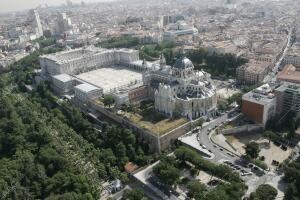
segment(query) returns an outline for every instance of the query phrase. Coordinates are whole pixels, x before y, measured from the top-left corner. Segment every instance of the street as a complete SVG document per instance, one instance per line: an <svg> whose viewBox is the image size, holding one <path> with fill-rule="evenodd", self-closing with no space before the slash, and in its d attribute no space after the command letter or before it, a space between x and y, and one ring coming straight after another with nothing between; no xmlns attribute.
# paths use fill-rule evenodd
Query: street
<svg viewBox="0 0 300 200"><path fill-rule="evenodd" d="M208 124L201 129L197 134L198 142L205 145L206 149L210 150L214 155L211 159L207 158L212 162L218 164L222 163L226 160L237 165L242 169L251 173L251 169L241 166L237 163L241 160L239 156L235 155L224 148L218 145L214 144L211 138L214 129L218 126L225 122L229 119L228 114L229 113L225 113L225 114L213 120ZM242 178L248 186L248 191L247 189L246 195L248 195L252 192L256 190L259 185L267 183L273 186L279 190L279 194L283 194L283 190L284 186L281 182L281 176L273 172L269 172L265 171L263 175L257 175L254 173L249 176L242 176Z"/></svg>
<svg viewBox="0 0 300 200"><path fill-rule="evenodd" d="M276 81L276 75L278 72L283 60L286 55L287 52L291 46L292 29L290 29L288 36L288 41L286 46L280 58L275 65L271 72L264 78L263 82L266 83L275 83Z"/></svg>

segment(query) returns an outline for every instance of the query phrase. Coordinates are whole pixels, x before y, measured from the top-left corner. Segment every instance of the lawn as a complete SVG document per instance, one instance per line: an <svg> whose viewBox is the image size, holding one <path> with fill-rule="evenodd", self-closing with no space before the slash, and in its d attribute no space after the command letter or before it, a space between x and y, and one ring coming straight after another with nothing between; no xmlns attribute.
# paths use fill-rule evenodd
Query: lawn
<svg viewBox="0 0 300 200"><path fill-rule="evenodd" d="M131 121L143 128L149 130L154 133L160 135L162 135L184 124L188 122L187 119L181 117L172 119L165 116L158 112L153 109L155 108L149 108L135 113L132 112L128 113L130 112L125 113L125 116Z"/></svg>

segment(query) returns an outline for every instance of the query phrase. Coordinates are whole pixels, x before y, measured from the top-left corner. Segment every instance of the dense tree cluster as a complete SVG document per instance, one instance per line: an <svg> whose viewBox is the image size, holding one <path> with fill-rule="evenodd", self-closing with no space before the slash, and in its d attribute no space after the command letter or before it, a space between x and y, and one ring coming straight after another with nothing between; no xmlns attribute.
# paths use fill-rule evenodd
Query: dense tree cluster
<svg viewBox="0 0 300 200"><path fill-rule="evenodd" d="M161 54L162 54L165 56L166 62L168 65L173 65L175 61L175 56L173 52L173 50L175 46L175 44L171 42L162 42L162 43L150 45L145 45L140 48L140 57L145 59L149 61L153 61L158 60Z"/></svg>
<svg viewBox="0 0 300 200"><path fill-rule="evenodd" d="M126 189L123 194L122 200L147 200L146 196L145 198L144 196L144 192L140 189L136 189L130 190Z"/></svg>
<svg viewBox="0 0 300 200"><path fill-rule="evenodd" d="M74 165L65 153L61 145L53 136L57 134L66 135L72 134L73 131L56 119L42 107L38 104L31 101L22 95L14 94L10 95L0 96L0 177L0 196L6 199L92 199L97 197L96 189L82 172L77 168ZM85 151L90 146L84 146L81 151ZM69 142L76 148L75 143Z"/></svg>
<svg viewBox="0 0 300 200"><path fill-rule="evenodd" d="M34 42L38 43L42 49L46 47L48 47L55 44L56 42L55 38L48 38L43 37L39 38L33 41Z"/></svg>
<svg viewBox="0 0 300 200"><path fill-rule="evenodd" d="M285 172L284 179L287 183L288 181L288 187L286 191L285 192L285 200L299 200L300 198L300 159L297 160L288 164L284 167L284 174Z"/></svg>
<svg viewBox="0 0 300 200"><path fill-rule="evenodd" d="M108 49L115 48L130 48L138 46L140 43L139 38L130 36L120 36L122 37L118 37L110 38L110 39L99 42L96 46L98 46L104 48L110 48Z"/></svg>
<svg viewBox="0 0 300 200"><path fill-rule="evenodd" d="M214 176L219 177L230 182L232 181L237 182L241 182L241 180L238 173L232 171L228 166L224 165L216 165L213 163L205 159L201 156L195 151L186 147L182 146L175 150L175 152L176 158L182 161L187 161L193 164L200 170L206 171L210 173Z"/></svg>
<svg viewBox="0 0 300 200"><path fill-rule="evenodd" d="M161 159L159 164L154 167L153 171L156 176L165 183L171 186L175 185L179 182L180 174L180 170L176 167L177 163L175 159L172 157L165 157Z"/></svg>
<svg viewBox="0 0 300 200"><path fill-rule="evenodd" d="M260 151L259 144L254 142L249 142L251 143L246 144L245 149L246 156L248 156L252 159L256 159L258 156Z"/></svg>
<svg viewBox="0 0 300 200"><path fill-rule="evenodd" d="M97 199L101 188L101 181L118 178L125 184L128 180L127 174L122 172L125 163L133 161L140 165L148 163L152 157L148 155L148 144L140 145L137 137L132 131L105 123L101 126L101 130L95 130L93 126L79 110L68 103L59 101L51 92L46 83L39 84L31 93L24 93L25 85L33 83L34 70L39 68L38 61L38 56L42 54L59 50L60 49L43 49L32 54L11 66L11 72L1 74L0 81L0 186L0 195L6 199Z"/></svg>
<svg viewBox="0 0 300 200"><path fill-rule="evenodd" d="M205 194L206 194L207 190L206 186L198 181L192 181L188 183L187 188L189 192L188 193L188 197L196 199L203 199Z"/></svg>
<svg viewBox="0 0 300 200"><path fill-rule="evenodd" d="M274 116L274 117L267 121L266 127L268 130L272 130L276 132L283 132L285 131L289 133L286 135L286 139L294 139L295 135L295 130L299 127L300 123L300 119L299 119L295 116L298 114L292 111L288 111L290 112L279 115Z"/></svg>
<svg viewBox="0 0 300 200"><path fill-rule="evenodd" d="M178 160L182 162L188 162L193 164L196 169L205 171L213 176L219 177L219 178L228 182L220 182L214 189L210 190L204 187L205 186L196 182L190 182L188 185L189 192L188 195L198 200L239 200L244 194L246 187L245 183L242 181L237 173L232 171L230 168L224 165L217 165L210 162L206 160L202 157L195 151L186 147L182 146L175 150L175 155Z"/></svg>
<svg viewBox="0 0 300 200"><path fill-rule="evenodd" d="M267 184L259 185L255 192L251 193L250 198L250 200L275 200L278 193L276 189L273 187Z"/></svg>
<svg viewBox="0 0 300 200"><path fill-rule="evenodd" d="M228 77L235 77L236 73L236 68L246 63L247 61L246 59L239 57L234 56L236 55L230 54L222 54L208 53L205 49L201 48L195 50L187 52L187 56L194 64L196 69L201 70L199 69L204 69L204 70L209 72L210 73L214 76L223 76L221 75Z"/></svg>

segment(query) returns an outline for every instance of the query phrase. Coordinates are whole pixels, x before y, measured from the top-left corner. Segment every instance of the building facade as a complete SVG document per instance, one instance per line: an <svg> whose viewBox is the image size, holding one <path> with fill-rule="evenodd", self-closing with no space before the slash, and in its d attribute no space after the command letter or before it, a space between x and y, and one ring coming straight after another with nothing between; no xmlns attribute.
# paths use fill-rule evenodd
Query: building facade
<svg viewBox="0 0 300 200"><path fill-rule="evenodd" d="M266 125L267 121L273 117L276 113L276 99L272 89L268 84L265 84L248 93L244 94L242 98L242 112L246 117L254 122L261 124Z"/></svg>
<svg viewBox="0 0 300 200"><path fill-rule="evenodd" d="M300 109L300 84L289 83L285 82L280 87L275 89L275 93L277 100L277 111L276 111L278 115L285 114L291 111L298 113L299 113Z"/></svg>
<svg viewBox="0 0 300 200"><path fill-rule="evenodd" d="M93 47L92 45L88 47L80 48L48 55L41 56L39 61L42 69L42 75L46 78L56 75L61 74L69 74L76 75L85 72L97 69L105 66L120 65L128 65L133 62L139 60L139 56L138 51L125 49L111 50Z"/></svg>
<svg viewBox="0 0 300 200"><path fill-rule="evenodd" d="M179 115L184 116L191 120L203 116L212 116L215 114L217 102L216 91L209 74L203 71L196 71L191 61L187 57L182 57L177 60L173 67L165 65L163 56L159 65L155 65L144 75L144 84L154 89L154 93L155 109L171 117Z"/></svg>
<svg viewBox="0 0 300 200"><path fill-rule="evenodd" d="M265 63L257 62L250 62L243 65L241 66L236 69L236 76L237 81L239 84L248 85L254 85L259 83L263 81L264 78L270 69L269 65Z"/></svg>

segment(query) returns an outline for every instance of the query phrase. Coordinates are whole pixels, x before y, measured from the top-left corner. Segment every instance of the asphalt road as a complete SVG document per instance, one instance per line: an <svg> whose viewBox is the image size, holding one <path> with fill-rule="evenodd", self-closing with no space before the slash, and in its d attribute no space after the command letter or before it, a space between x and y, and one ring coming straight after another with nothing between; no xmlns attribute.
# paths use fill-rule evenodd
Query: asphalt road
<svg viewBox="0 0 300 200"><path fill-rule="evenodd" d="M215 128L228 120L228 115L227 113L217 118L212 121L206 126L201 129L198 134L198 140L200 143L205 145L207 149L211 150L214 155L214 158L210 161L215 162L219 162L221 159L226 160L234 161L237 158L234 158L228 155L226 150L217 146L211 141L210 136L211 130L215 129Z"/></svg>
<svg viewBox="0 0 300 200"><path fill-rule="evenodd" d="M210 138L212 130L217 126L221 125L222 123L227 121L229 119L227 113L212 121L206 126L201 129L198 134L199 142L204 145L214 154L214 158L209 161L219 164L224 160L228 160L237 165L239 165L235 163L240 160L240 157L234 155L234 157L231 156L227 154L227 150L221 147L217 146L212 142ZM260 176L254 173L250 176L246 176L242 177L242 178L248 186L248 190L245 195L249 195L252 192L256 190L256 189L259 185L267 183L273 185L273 186L281 191L283 187L280 181L281 176L273 172L265 172L265 174ZM250 172L251 171L249 168L245 168L241 166L239 166L243 169Z"/></svg>
<svg viewBox="0 0 300 200"><path fill-rule="evenodd" d="M283 60L286 55L288 50L291 46L292 45L291 41L292 33L292 29L290 29L288 37L288 41L286 46L280 58L275 65L271 72L265 77L263 82L266 83L275 83L276 81L276 76L278 72L280 66Z"/></svg>

